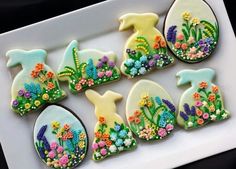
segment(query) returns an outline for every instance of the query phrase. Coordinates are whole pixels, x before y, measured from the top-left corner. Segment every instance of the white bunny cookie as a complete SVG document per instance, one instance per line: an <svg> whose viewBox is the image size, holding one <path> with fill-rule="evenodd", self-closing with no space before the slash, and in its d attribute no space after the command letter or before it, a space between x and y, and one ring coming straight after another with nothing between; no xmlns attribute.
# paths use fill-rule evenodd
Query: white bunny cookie
<svg viewBox="0 0 236 169"><path fill-rule="evenodd" d="M13 110L22 116L23 115L33 110L36 110L47 103L54 103L65 97L65 92L60 89L58 81L54 73L50 67L45 64L46 55L47 55L46 51L39 49L28 51L16 49L8 51L6 55L9 59L6 67L14 67L18 65L22 65L22 69L14 78L11 90L12 100L11 106Z"/></svg>
<svg viewBox="0 0 236 169"><path fill-rule="evenodd" d="M95 105L95 114L98 120L94 130L95 138L92 146L93 150L93 159L97 161L97 160L101 160L108 156L113 155L125 150L129 150L136 147L136 140L134 139L130 130L125 124L123 120L117 113L116 106L115 102L123 98L120 94L111 91L107 91L104 95L101 95L96 92L92 90L87 90L85 93L89 101Z"/></svg>

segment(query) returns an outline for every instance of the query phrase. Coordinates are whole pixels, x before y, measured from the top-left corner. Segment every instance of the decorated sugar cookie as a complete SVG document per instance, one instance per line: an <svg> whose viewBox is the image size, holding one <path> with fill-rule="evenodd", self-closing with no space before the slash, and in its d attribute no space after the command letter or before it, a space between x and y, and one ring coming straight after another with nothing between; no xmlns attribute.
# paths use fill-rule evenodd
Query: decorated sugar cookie
<svg viewBox="0 0 236 169"><path fill-rule="evenodd" d="M109 156L114 155L118 153L126 150L130 150L136 147L137 144L135 139L134 139L130 130L126 125L121 117L117 113L116 106L115 102L123 98L120 94L111 91L107 91L104 95L100 95L96 92L92 90L87 90L85 93L90 102L92 102L95 106L95 114L98 120L94 130L94 140L92 145L93 153L93 158L95 161L104 159Z"/></svg>
<svg viewBox="0 0 236 169"><path fill-rule="evenodd" d="M70 90L75 93L80 92L86 89L102 84L106 83L111 82L120 78L120 73L119 69L115 66L116 59L116 55L112 52L102 52L98 50L94 49L87 49L79 51L78 46L78 42L74 39L69 45L66 50L62 61L60 65L58 70L58 74L59 80L64 81L68 81Z"/></svg>
<svg viewBox="0 0 236 169"><path fill-rule="evenodd" d="M133 27L135 32L130 36L125 45L123 55L123 61L121 67L122 73L130 78L132 78L139 75L143 75L152 70L156 68L159 69L163 68L173 63L174 59L170 56L168 54L165 40L161 33L157 30L156 25L158 23L159 19L158 15L151 13L145 13L141 14L133 13L129 13L124 15L119 18L120 24L119 30L122 31L129 29Z"/></svg>
<svg viewBox="0 0 236 169"><path fill-rule="evenodd" d="M147 140L158 140L163 138L170 134L174 128L175 122L175 113L176 109L170 96L161 86L154 82L149 80L140 80L134 85L129 94L127 99L126 106L126 113L127 119L131 129L139 138Z"/></svg>
<svg viewBox="0 0 236 169"><path fill-rule="evenodd" d="M226 119L229 117L229 112L224 108L223 99L218 86L212 83L212 79L213 79L215 75L215 71L206 67L205 69L193 70L183 70L177 73L178 81L177 85L180 86L191 82L191 87L185 91L182 95L180 99L179 106L179 110L177 118L177 121L180 126L186 129L190 129L197 128L201 127L209 123Z"/></svg>
<svg viewBox="0 0 236 169"><path fill-rule="evenodd" d="M201 61L207 58L214 50L217 44L219 36L219 28L218 23L216 17L213 12L209 5L203 0L175 0L166 17L164 29L164 32L167 43L172 52L176 55L177 58L185 62L192 63L196 63Z"/></svg>
<svg viewBox="0 0 236 169"><path fill-rule="evenodd" d="M74 168L80 164L84 159L88 149L88 138L85 127L78 117L74 113L67 109L63 107L56 105L50 105L41 113L36 121L34 129L34 144L37 152L42 161L49 167L57 169L65 168L68 169Z"/></svg>
<svg viewBox="0 0 236 169"><path fill-rule="evenodd" d="M22 66L22 70L16 75L13 81L11 91L12 100L11 105L12 109L17 113L22 116L27 113L36 110L47 103L54 103L60 100L65 97L65 93L60 87L57 79L55 74L50 67L45 64L46 55L47 55L46 51L39 49L28 51L16 49L15 50L11 50L6 53L6 55L9 59L7 63L7 67L14 67L20 65Z"/></svg>

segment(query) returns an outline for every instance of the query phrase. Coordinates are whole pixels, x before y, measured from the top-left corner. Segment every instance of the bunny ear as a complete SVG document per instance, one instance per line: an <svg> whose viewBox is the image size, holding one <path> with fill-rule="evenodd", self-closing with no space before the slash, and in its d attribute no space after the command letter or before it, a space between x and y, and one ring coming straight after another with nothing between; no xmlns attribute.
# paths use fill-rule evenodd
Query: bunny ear
<svg viewBox="0 0 236 169"><path fill-rule="evenodd" d="M104 94L105 96L110 98L114 100L115 101L117 101L123 98L124 97L120 94L109 90L110 91L108 91Z"/></svg>
<svg viewBox="0 0 236 169"><path fill-rule="evenodd" d="M95 91L90 89L88 90L87 91L86 89L85 94L89 101L95 105L101 100L98 98L101 98L101 95Z"/></svg>
<svg viewBox="0 0 236 169"><path fill-rule="evenodd" d="M131 27L132 26L134 26L135 17L138 15L134 13L129 13L127 14L126 14L120 17L119 20L120 24L119 31L122 31L127 29Z"/></svg>
<svg viewBox="0 0 236 169"><path fill-rule="evenodd" d="M195 71L191 70L183 70L179 72L176 74L177 79L178 77L177 86L179 86L183 85L192 81L192 76L194 75Z"/></svg>

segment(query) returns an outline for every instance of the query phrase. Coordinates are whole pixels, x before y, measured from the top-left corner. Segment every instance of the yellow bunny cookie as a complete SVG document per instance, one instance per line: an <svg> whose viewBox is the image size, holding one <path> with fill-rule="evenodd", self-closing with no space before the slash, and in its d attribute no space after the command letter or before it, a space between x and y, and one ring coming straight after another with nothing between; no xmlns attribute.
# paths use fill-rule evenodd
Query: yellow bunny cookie
<svg viewBox="0 0 236 169"><path fill-rule="evenodd" d="M120 17L119 22L120 20L120 25L119 30L122 31L126 30L132 27L134 28L134 34L130 36L125 45L123 54L124 60L121 66L121 70L123 74L124 74L130 78L140 75L146 74L146 72L154 69L155 68L159 68L157 69L163 68L170 64L174 62L174 59L168 55L167 51L166 42L162 34L158 31L156 27L155 27L159 20L158 14L150 13L145 13L141 14L133 13L129 13Z"/></svg>

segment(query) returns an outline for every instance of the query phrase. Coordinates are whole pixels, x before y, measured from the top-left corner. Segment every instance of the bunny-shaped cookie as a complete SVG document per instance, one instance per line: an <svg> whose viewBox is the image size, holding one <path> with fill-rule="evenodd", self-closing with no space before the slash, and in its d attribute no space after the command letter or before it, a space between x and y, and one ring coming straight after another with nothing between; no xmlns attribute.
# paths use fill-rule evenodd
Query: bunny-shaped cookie
<svg viewBox="0 0 236 169"><path fill-rule="evenodd" d="M185 91L182 95L180 99L179 106L179 112L177 117L177 121L180 126L186 129L197 128L211 122L223 120L229 117L229 113L226 109L225 111L223 101L219 88L216 85L212 83L212 81L215 75L215 71L213 69L205 68L206 69L194 70L183 70L177 73L178 81L177 86L183 85L191 82L191 87Z"/></svg>
<svg viewBox="0 0 236 169"><path fill-rule="evenodd" d="M69 85L69 89L74 93L81 92L89 88L99 85L117 80L120 78L120 72L115 64L116 60L116 56L114 52L110 51L108 52L104 52L94 49L89 49L79 50L77 41L73 40L68 46L66 50L63 58L60 64L58 71L58 76L59 80L64 81L68 81Z"/></svg>
<svg viewBox="0 0 236 169"><path fill-rule="evenodd" d="M16 49L14 50L8 51L6 55L9 59L7 63L7 67L14 67L20 64L22 67L22 69L14 78L11 90L12 100L11 106L13 110L22 116L23 115L31 111L39 108L48 102L52 103L56 102L61 99L66 95L64 91L60 89L59 85L54 73L49 66L45 64L46 55L47 55L46 51L39 49L28 51Z"/></svg>
<svg viewBox="0 0 236 169"><path fill-rule="evenodd" d="M151 70L155 68L163 68L172 63L173 63L174 59L168 55L167 51L166 42L163 36L155 27L159 20L158 15L151 13L144 13L140 14L134 13L129 13L124 15L119 18L120 24L119 30L122 31L128 29L132 27L134 28L134 34L130 36L125 45L123 53L124 60L121 66L121 70L123 74L124 74L130 78L132 78L138 75L142 75Z"/></svg>
<svg viewBox="0 0 236 169"><path fill-rule="evenodd" d="M116 112L116 106L115 102L122 99L122 95L111 91L107 91L103 96L99 94L93 90L87 90L85 93L90 102L92 102L95 106L95 114L98 120L94 130L95 138L92 146L93 150L93 159L97 161L97 160L101 160L108 156L113 155L125 150L129 150L136 147L136 140L134 139L130 130L125 124L123 120Z"/></svg>

